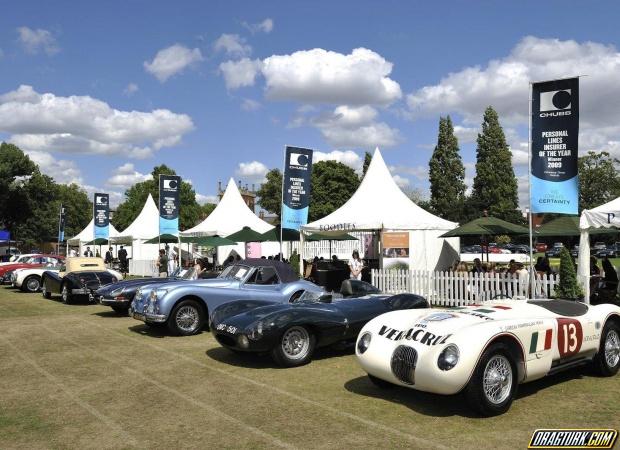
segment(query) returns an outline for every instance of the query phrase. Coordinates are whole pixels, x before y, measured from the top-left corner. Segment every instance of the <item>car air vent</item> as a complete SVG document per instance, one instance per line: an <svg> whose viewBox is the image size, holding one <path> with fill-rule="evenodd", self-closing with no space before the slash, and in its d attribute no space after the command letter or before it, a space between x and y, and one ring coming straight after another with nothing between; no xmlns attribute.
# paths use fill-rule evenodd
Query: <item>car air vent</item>
<svg viewBox="0 0 620 450"><path fill-rule="evenodd" d="M417 353L415 349L409 346L401 345L395 349L391 359L391 369L396 378L397 378L404 383L412 385L414 384L414 371L417 360Z"/></svg>

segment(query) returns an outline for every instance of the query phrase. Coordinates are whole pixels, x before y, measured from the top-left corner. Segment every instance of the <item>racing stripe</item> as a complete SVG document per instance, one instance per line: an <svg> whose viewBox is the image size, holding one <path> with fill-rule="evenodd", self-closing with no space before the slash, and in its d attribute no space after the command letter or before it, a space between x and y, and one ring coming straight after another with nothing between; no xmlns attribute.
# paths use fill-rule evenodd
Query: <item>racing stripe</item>
<svg viewBox="0 0 620 450"><path fill-rule="evenodd" d="M544 349L547 350L551 348L552 342L552 329L548 329L546 332L545 338L545 342Z"/></svg>
<svg viewBox="0 0 620 450"><path fill-rule="evenodd" d="M535 353L536 353L537 344L538 340L538 332L534 332L532 335L531 340L529 352L530 354Z"/></svg>

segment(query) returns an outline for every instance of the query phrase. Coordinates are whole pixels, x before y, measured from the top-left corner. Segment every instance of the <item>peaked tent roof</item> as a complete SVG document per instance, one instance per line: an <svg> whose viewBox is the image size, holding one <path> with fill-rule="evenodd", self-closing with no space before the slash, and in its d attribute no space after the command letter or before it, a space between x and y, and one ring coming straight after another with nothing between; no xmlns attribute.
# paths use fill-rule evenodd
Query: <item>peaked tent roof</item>
<svg viewBox="0 0 620 450"><path fill-rule="evenodd" d="M183 232L182 236L195 235L214 235L227 236L238 231L244 227L248 227L259 233L264 233L274 227L258 217L247 205L243 199L234 180L230 178L225 192L217 206L205 220L194 227Z"/></svg>
<svg viewBox="0 0 620 450"><path fill-rule="evenodd" d="M406 230L452 230L457 224L440 218L426 211L414 203L403 193L394 180L382 157L381 152L377 148L363 180L357 190L349 200L337 210L325 217L302 227L304 231L310 232L332 230L338 233L345 231L385 229Z"/></svg>
<svg viewBox="0 0 620 450"><path fill-rule="evenodd" d="M597 207L587 210L583 210L580 219L580 229L583 230L592 227L598 228L601 227L609 228L616 227L620 227L620 197L617 198Z"/></svg>
<svg viewBox="0 0 620 450"><path fill-rule="evenodd" d="M150 193L141 211L134 221L123 231L119 233L115 241L123 238L140 239L150 239L154 236L159 235L159 211L151 194Z"/></svg>
<svg viewBox="0 0 620 450"><path fill-rule="evenodd" d="M77 235L71 238L67 239L67 243L72 244L78 244L81 242L88 242L94 240L94 219L91 219L88 225ZM109 237L115 237L119 235L119 233L114 226L110 223L109 232Z"/></svg>

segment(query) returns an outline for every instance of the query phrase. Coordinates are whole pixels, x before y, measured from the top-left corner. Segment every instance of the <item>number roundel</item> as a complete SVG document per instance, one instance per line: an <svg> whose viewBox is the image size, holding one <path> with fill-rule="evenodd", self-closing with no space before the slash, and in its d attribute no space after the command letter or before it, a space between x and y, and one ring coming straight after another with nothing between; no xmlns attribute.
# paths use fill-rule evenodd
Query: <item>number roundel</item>
<svg viewBox="0 0 620 450"><path fill-rule="evenodd" d="M569 357L576 354L580 351L583 340L583 330L581 324L578 320L566 318L557 318L558 326L558 339L557 344L559 353L561 358Z"/></svg>

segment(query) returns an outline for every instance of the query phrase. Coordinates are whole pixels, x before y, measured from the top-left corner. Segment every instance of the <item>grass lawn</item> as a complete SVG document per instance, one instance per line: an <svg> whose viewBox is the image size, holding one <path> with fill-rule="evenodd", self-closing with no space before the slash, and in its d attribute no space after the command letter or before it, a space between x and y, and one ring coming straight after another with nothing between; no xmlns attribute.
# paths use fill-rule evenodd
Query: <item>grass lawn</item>
<svg viewBox="0 0 620 450"><path fill-rule="evenodd" d="M133 319L117 316L108 308L90 305L67 305L0 286L0 448L281 448L525 448L536 428L620 427L620 376L600 379L584 368L522 386L510 412L497 418L479 418L472 414L460 396L442 397L399 388L383 392L369 382L351 350L322 350L310 365L293 369L279 369L267 358L237 356L220 347L209 333L186 338L153 331Z"/></svg>

